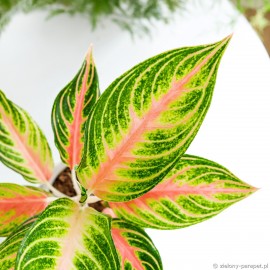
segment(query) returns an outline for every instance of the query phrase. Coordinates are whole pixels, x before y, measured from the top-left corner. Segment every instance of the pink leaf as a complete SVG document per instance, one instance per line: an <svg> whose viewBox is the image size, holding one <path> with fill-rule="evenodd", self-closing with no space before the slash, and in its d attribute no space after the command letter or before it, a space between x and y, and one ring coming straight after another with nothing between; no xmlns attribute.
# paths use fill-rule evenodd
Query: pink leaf
<svg viewBox="0 0 270 270"><path fill-rule="evenodd" d="M3 270L14 270L15 268L16 256L25 235L30 228L36 220L36 217L32 217L23 223L18 226L16 226L12 232L9 235L0 245L0 269Z"/></svg>
<svg viewBox="0 0 270 270"><path fill-rule="evenodd" d="M38 126L28 114L28 113L7 99L3 92L0 91L0 136L1 140L0 145L0 160L7 166L21 174L27 181L35 183L45 182L49 180L52 174L53 166L54 166L51 151L44 135Z"/></svg>
<svg viewBox="0 0 270 270"><path fill-rule="evenodd" d="M33 269L70 270L80 269L119 270L119 259L111 235L111 219L92 208L83 206L75 202L68 198L61 198L51 203L39 216L37 220L27 233L23 241L17 254L16 266L15 269Z"/></svg>
<svg viewBox="0 0 270 270"><path fill-rule="evenodd" d="M142 229L138 227L128 223L122 220L112 220L112 235L115 245L120 257L121 269L123 270L127 269L142 270L162 270L162 264L160 256L158 251L149 237Z"/></svg>
<svg viewBox="0 0 270 270"><path fill-rule="evenodd" d="M183 155L197 133L209 107L214 87L218 67L223 53L229 41L230 36L217 43L203 46L189 47L169 51L149 59L134 67L113 82L102 95L91 112L86 128L84 154L78 169L77 174L82 185L103 200L118 202L131 200L144 194L160 182L171 169L176 161Z"/></svg>
<svg viewBox="0 0 270 270"><path fill-rule="evenodd" d="M58 95L55 100L52 112L52 124L55 137L55 142L61 156L62 161L72 169L79 164L81 159L83 146L83 142L85 121L86 121L90 111L95 103L99 95L99 91L98 80L91 49L90 49L87 54L82 66L77 74L73 79Z"/></svg>
<svg viewBox="0 0 270 270"><path fill-rule="evenodd" d="M234 203L244 198L253 193L257 189L243 182L226 169L218 164L208 160L194 156L184 155L171 172L167 175L165 179L150 191L137 199L121 203L108 203L117 216L125 219L138 225L137 226L161 229L176 229L192 225L212 217L216 215Z"/></svg>
<svg viewBox="0 0 270 270"><path fill-rule="evenodd" d="M49 202L48 199L48 194L44 191L40 189L28 187L20 186L16 184L5 183L1 183L0 186L0 235L4 236L8 235L10 231L23 222L29 218L39 213L45 209Z"/></svg>

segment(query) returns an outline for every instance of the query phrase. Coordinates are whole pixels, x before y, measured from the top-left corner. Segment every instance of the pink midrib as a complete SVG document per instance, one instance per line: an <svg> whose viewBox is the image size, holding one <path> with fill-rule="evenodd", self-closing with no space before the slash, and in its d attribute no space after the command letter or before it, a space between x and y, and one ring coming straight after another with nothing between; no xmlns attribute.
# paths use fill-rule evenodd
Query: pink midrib
<svg viewBox="0 0 270 270"><path fill-rule="evenodd" d="M15 147L16 149L20 149L20 153L28 163L29 167L35 172L35 177L39 180L43 182L47 182L50 178L52 174L52 171L47 167L43 167L40 160L38 155L34 154L32 150L24 143L24 140L17 131L16 128L2 110L1 109L2 117L8 128L10 133L12 136L16 146Z"/></svg>
<svg viewBox="0 0 270 270"><path fill-rule="evenodd" d="M143 200L150 198L154 198L157 199L161 197L172 197L183 195L204 195L209 196L214 194L223 193L221 194L240 193L248 193L253 191L253 189L230 188L216 188L216 185L220 184L219 182L215 182L208 185L189 186L188 184L185 184L179 187L178 185L174 184L172 184L168 187L167 188L161 185L159 187L157 186L152 190L142 196L142 197L138 198L138 200L142 199Z"/></svg>
<svg viewBox="0 0 270 270"><path fill-rule="evenodd" d="M168 187L161 185L156 186L155 188L138 198L131 201L129 202L136 203L136 201L139 201L149 199L156 199L169 197L173 199L174 198L181 195L204 195L209 196L214 194L218 194L243 193L247 193L256 191L256 188L245 189L237 188L216 188L216 185L221 183L218 182L214 183L207 185L190 186L186 184L179 186L175 184L170 184L170 186ZM115 203L115 205L118 205L118 203ZM114 204L114 203L109 203L111 204L109 205Z"/></svg>
<svg viewBox="0 0 270 270"><path fill-rule="evenodd" d="M67 149L67 150L69 154L69 158L68 162L70 166L71 169L73 169L75 165L79 164L81 157L81 153L83 145L81 141L82 134L81 133L81 126L85 120L84 118L83 120L82 114L84 99L87 89L87 82L90 65L89 52L86 57L86 67L83 80L82 87L80 93L76 93L76 104L74 112L74 116L73 123L69 126L70 130L70 145Z"/></svg>
<svg viewBox="0 0 270 270"><path fill-rule="evenodd" d="M223 43L215 49L197 66L185 77L181 80L177 82L173 83L172 88L162 97L160 101L156 101L152 102L153 105L149 112L141 119L138 118L135 113L131 110L130 112L132 121L131 126L131 130L121 144L114 150L107 150L107 156L112 158L108 158L108 160L101 164L100 168L97 174L93 176L92 181L89 182L89 187L94 192L97 187L98 190L98 184L103 182L112 172L114 167L121 162L121 156L128 151L133 148L135 143L138 142L150 120L156 119L160 114L171 102L173 100L177 98L183 93L184 87L194 75L198 73L200 70L207 62L220 48L225 43Z"/></svg>
<svg viewBox="0 0 270 270"><path fill-rule="evenodd" d="M168 199L175 201L178 197L182 195L186 196L191 195L201 195L213 200L213 195L218 194L246 193L252 192L256 191L256 188L247 189L219 188L215 188L215 184L219 183L213 183L209 185L190 186L186 184L180 187L175 184L171 184L170 187L166 186L158 185L152 190L140 197L131 201L126 202L114 203L109 203L110 207L116 210L119 208L124 208L127 212L137 214L134 211L135 204L137 208L143 209L148 208L152 211L148 205L148 200L153 200L157 201L161 199Z"/></svg>
<svg viewBox="0 0 270 270"><path fill-rule="evenodd" d="M120 269L124 270L124 264L126 259L131 262L133 268L134 268L137 270L144 270L144 268L140 260L136 257L135 252L135 248L131 247L125 239L121 236L121 232L119 229L113 228L112 229L112 236L114 243L120 254L122 258L122 260L121 264L122 268Z"/></svg>
<svg viewBox="0 0 270 270"><path fill-rule="evenodd" d="M249 189L233 188L217 188L215 187L225 181L217 181L212 183L208 185L207 184L201 185L193 186L186 184L180 186L174 182L176 178L184 173L190 169L195 167L187 167L180 171L173 176L169 179L161 183L156 186L151 190L145 194L140 197L129 202L119 203L108 203L112 207L121 207L126 205L133 204L141 205L141 202L146 202L146 200L151 199L159 200L161 198L169 198L173 200L177 197L181 195L203 195L209 197L215 194L221 194L242 193L246 193L253 192L257 190L254 186Z"/></svg>
<svg viewBox="0 0 270 270"><path fill-rule="evenodd" d="M62 243L63 248L61 252L64 255L60 257L59 258L56 269L60 270L64 270L71 269L72 264L73 265L72 261L74 257L75 252L74 252L77 247L74 241L79 241L79 239L82 235L81 230L84 223L83 221L84 217L82 212L78 209L76 209L77 213L76 214L74 213L69 223L70 227L70 231Z"/></svg>
<svg viewBox="0 0 270 270"><path fill-rule="evenodd" d="M154 198L156 199L164 196L165 193L167 197L175 198L175 196L184 195L204 195L209 196L218 193L228 194L231 193L246 193L257 190L254 188L249 189L233 188L217 188L215 187L227 181L221 180L208 184L203 184L195 186L191 186L186 183L180 186L175 182L178 176L182 175L191 169L197 168L195 166L188 166L183 169L179 171L171 177L166 180L167 181L162 182L156 186L150 191L139 198L134 200L146 199L149 198Z"/></svg>

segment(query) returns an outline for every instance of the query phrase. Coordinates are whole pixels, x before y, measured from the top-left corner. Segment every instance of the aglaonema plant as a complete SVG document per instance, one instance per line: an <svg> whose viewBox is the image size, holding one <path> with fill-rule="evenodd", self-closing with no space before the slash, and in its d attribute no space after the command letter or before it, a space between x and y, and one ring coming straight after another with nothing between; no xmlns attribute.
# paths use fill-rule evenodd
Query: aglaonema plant
<svg viewBox="0 0 270 270"><path fill-rule="evenodd" d="M137 65L118 78L99 96L98 77L90 49L81 68L72 81L60 92L55 100L52 111L52 124L56 144L62 160L72 172L72 180L77 196L68 197L52 186L51 179L54 166L50 149L44 135L37 125L25 111L13 103L1 92L0 97L0 135L1 139L0 150L1 162L21 174L28 182L41 184L44 189L35 187L6 183L0 183L0 235L7 237L0 246L0 270L17 269L65 269L137 269L162 269L162 262L158 251L143 228L168 229L176 229L190 226L208 219L218 214L229 206L253 193L256 189L240 180L224 167L212 161L185 153L200 127L211 102L219 63L230 38L228 37L214 44L175 49L153 57ZM99 211L91 206L98 201L102 202L104 207Z"/></svg>

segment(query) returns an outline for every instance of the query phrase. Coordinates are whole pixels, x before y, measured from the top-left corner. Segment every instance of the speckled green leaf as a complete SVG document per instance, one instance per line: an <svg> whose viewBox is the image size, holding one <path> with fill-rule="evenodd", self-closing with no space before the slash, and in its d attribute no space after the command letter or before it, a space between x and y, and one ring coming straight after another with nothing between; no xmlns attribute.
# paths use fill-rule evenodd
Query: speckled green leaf
<svg viewBox="0 0 270 270"><path fill-rule="evenodd" d="M240 180L227 169L212 161L195 156L185 155L178 162L161 183L160 183L153 189L139 198L128 202L118 203L110 203L110 206L116 215L141 227L161 229L175 229L190 226L208 219L218 214L228 207L252 194L257 189Z"/></svg>
<svg viewBox="0 0 270 270"><path fill-rule="evenodd" d="M60 92L55 100L52 112L52 125L55 137L55 143L60 153L62 161L72 169L81 162L83 143L83 137L86 120L99 95L98 78L91 50L89 50L80 70L70 83Z"/></svg>
<svg viewBox="0 0 270 270"><path fill-rule="evenodd" d="M84 154L78 172L79 179L83 186L87 188L97 196L108 201L127 201L135 198L147 192L162 180L184 153L194 138L204 118L209 107L216 79L219 62L230 39L228 36L223 40L214 44L176 49L151 58L134 67L114 81L102 95L91 112L86 127Z"/></svg>
<svg viewBox="0 0 270 270"><path fill-rule="evenodd" d="M92 208L84 207L67 198L63 198L55 201L47 207L45 211L39 216L37 220L24 239L17 255L16 270L70 270L81 269L90 270L119 270L119 260L110 234L111 226L111 219Z"/></svg>
<svg viewBox="0 0 270 270"><path fill-rule="evenodd" d="M125 221L116 219L112 223L112 236L117 250L120 258L121 266L121 270L163 270L161 259L158 251L149 237L144 230Z"/></svg>
<svg viewBox="0 0 270 270"><path fill-rule="evenodd" d="M6 97L2 91L0 91L0 161L12 169L21 174L24 178L30 182L36 183L45 182L49 180L52 174L53 166L53 161L50 148L44 135L38 126L29 115L28 113L6 98Z"/></svg>
<svg viewBox="0 0 270 270"><path fill-rule="evenodd" d="M50 195L42 189L17 185L18 184L6 183L0 183L0 236L7 236L15 228L20 224L31 217L38 214L45 209L48 204L50 199Z"/></svg>
<svg viewBox="0 0 270 270"><path fill-rule="evenodd" d="M10 236L5 239L0 245L0 269L3 270L13 270L15 267L16 256L22 241L25 235L36 219L36 217L32 217L32 218L26 221L15 229L15 230L11 232Z"/></svg>

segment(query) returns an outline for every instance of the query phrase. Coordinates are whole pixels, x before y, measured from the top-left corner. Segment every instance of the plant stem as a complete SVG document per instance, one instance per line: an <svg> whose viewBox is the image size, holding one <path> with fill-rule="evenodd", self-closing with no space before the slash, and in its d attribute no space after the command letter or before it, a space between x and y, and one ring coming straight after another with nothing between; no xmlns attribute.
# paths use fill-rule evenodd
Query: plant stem
<svg viewBox="0 0 270 270"><path fill-rule="evenodd" d="M88 197L86 201L86 204L88 204L91 203L89 204L94 203L100 201L101 201L101 199L93 195L92 195L88 196Z"/></svg>
<svg viewBox="0 0 270 270"><path fill-rule="evenodd" d="M48 203L50 203L58 199L57 197L48 197L47 200Z"/></svg>
<svg viewBox="0 0 270 270"><path fill-rule="evenodd" d="M77 195L76 197L80 198L81 196L81 188L80 188L78 183L76 174L75 169L72 169L71 174L71 178L73 185L75 191Z"/></svg>

